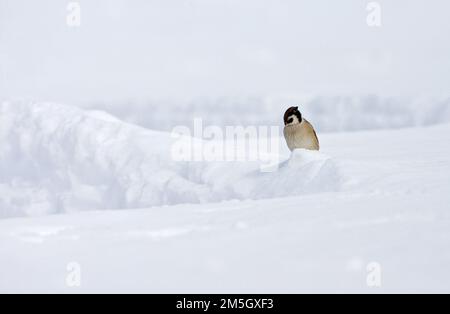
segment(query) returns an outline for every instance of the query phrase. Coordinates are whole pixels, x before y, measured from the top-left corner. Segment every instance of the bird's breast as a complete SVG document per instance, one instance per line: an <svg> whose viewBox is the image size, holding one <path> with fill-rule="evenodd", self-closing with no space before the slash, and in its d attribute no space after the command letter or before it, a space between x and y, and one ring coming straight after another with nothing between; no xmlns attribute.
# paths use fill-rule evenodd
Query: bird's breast
<svg viewBox="0 0 450 314"><path fill-rule="evenodd" d="M284 131L284 135L288 146L291 151L295 149L302 149L317 150L319 149L317 139L313 129L309 125L305 123L300 124L292 125L285 126Z"/></svg>

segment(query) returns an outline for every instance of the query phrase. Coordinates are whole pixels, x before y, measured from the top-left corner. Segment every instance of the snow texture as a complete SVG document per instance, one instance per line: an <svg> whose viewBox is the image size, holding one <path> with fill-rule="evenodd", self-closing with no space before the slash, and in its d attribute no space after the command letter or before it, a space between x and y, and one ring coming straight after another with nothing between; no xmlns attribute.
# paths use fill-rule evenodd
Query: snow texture
<svg viewBox="0 0 450 314"><path fill-rule="evenodd" d="M0 217L37 215L88 210L140 208L183 203L197 203L236 199L257 199L339 189L340 179L337 168L332 159L320 153L303 151L295 153L290 160L281 164L279 171L263 174L254 162L181 162L173 160L171 153L175 139L168 133L152 131L124 123L114 117L99 111L85 111L72 107L47 103L3 102L0 106ZM303 174L299 180L297 173Z"/></svg>

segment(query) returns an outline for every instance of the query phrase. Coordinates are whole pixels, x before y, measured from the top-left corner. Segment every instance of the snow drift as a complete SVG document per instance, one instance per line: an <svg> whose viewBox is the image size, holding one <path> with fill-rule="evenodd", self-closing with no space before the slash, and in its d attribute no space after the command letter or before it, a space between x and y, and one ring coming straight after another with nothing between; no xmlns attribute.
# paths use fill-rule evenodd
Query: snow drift
<svg viewBox="0 0 450 314"><path fill-rule="evenodd" d="M260 173L256 164L248 162L177 162L171 159L171 146L174 140L169 133L158 132L127 124L108 114L97 111L86 111L68 106L45 103L5 102L0 105L0 217L35 215L86 210L137 208L184 203L213 202L232 199L262 198L309 193L339 188L339 177L337 168L332 160L320 153L299 151L294 154L291 159L281 164L278 172Z"/></svg>
<svg viewBox="0 0 450 314"><path fill-rule="evenodd" d="M169 158L163 154L170 143L167 135L155 132L147 131L127 125L106 114L82 111L71 107L49 104L3 103L0 110L0 131L1 189L0 205L2 216L25 214L41 214L75 210L136 207L168 203L168 197L175 202L187 201L184 191L194 192L198 200L203 188L177 175L176 165L168 166Z"/></svg>

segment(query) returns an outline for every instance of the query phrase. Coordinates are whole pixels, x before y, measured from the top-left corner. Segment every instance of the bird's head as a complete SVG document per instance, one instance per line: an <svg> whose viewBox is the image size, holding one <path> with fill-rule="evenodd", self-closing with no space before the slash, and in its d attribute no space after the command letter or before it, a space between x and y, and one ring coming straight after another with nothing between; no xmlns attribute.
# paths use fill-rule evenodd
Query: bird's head
<svg viewBox="0 0 450 314"><path fill-rule="evenodd" d="M285 112L284 117L284 122L285 126L299 124L302 122L302 116L299 110L298 111L298 107L291 107Z"/></svg>

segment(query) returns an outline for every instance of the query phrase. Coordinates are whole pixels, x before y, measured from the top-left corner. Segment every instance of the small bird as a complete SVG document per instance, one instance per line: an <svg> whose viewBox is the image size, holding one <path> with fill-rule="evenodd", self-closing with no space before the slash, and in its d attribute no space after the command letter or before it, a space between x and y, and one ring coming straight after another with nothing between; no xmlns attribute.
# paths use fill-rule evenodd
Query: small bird
<svg viewBox="0 0 450 314"><path fill-rule="evenodd" d="M302 115L298 109L298 107L291 107L284 113L284 122L285 126L284 131L284 136L286 140L288 146L291 151L297 149L318 150L320 149L319 142L317 135L312 125L305 119L303 119Z"/></svg>

